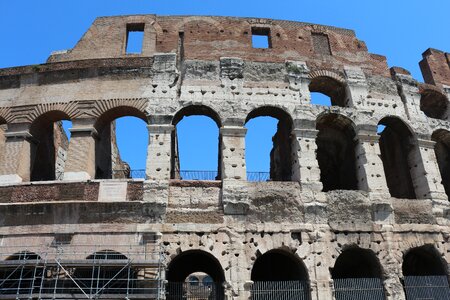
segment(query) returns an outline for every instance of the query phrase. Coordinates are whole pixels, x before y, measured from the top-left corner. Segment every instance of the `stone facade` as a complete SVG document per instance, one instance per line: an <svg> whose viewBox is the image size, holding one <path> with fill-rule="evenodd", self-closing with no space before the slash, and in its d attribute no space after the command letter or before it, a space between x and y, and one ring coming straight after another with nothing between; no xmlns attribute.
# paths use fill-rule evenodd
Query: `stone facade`
<svg viewBox="0 0 450 300"><path fill-rule="evenodd" d="M427 49L420 64L426 83L417 82L408 71L398 67L388 68L385 57L369 53L364 43L350 30L306 23L249 18L205 17L163 17L151 15L98 18L73 49L52 54L45 64L0 70L0 145L2 156L0 162L0 245L22 251L36 245L51 243L58 234L69 234L72 243L103 245L125 244L139 247L147 234L157 234L170 273L178 267L181 273L205 272L223 285L226 299L248 299L252 282L262 274L252 274L253 267L267 254L286 255L305 270L302 280L308 281L312 299L334 299L335 284L340 256L352 250L364 261L366 251L376 264L387 299L406 299L402 283L404 276L415 275L408 268L408 254L418 249L442 263L443 275L448 275L450 218L449 187L450 122L447 110L450 93L450 54L434 49ZM175 125L184 115L207 115L220 126L220 181L183 181L177 175ZM111 133L111 122L121 116L135 116L148 123L149 141L145 180L120 179L116 187L98 173L104 164L122 163L114 149L99 155ZM245 161L245 122L259 116L272 116L279 120L272 156L271 180L266 182L248 182ZM54 149L58 155L40 155L36 148L46 141L49 125L62 120L72 120L71 137L67 152ZM127 33L131 30L144 30L142 50L140 54L126 54ZM311 104L311 92L320 92L331 97L332 107ZM268 48L252 48L251 35L265 33L270 42ZM56 181L48 164L64 169L64 180ZM33 181L33 168L36 157L40 161L41 181ZM199 269L186 267L182 260L189 257L198 262ZM111 198L99 195L104 187L113 189ZM377 133L377 125L387 126L383 132ZM174 280L174 275L167 272L167 280Z"/></svg>

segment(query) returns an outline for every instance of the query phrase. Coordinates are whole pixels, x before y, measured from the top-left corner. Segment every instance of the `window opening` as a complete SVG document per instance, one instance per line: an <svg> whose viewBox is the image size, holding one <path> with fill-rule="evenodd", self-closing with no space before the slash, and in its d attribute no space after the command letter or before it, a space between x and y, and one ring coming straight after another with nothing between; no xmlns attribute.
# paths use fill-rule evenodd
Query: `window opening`
<svg viewBox="0 0 450 300"><path fill-rule="evenodd" d="M143 43L144 35L144 24L128 24L127 27L126 48L126 53L129 54L141 54L142 52Z"/></svg>
<svg viewBox="0 0 450 300"><path fill-rule="evenodd" d="M256 27L252 28L252 47L255 48L261 48L263 49L272 48L271 38L270 33L270 29L268 28L263 28Z"/></svg>

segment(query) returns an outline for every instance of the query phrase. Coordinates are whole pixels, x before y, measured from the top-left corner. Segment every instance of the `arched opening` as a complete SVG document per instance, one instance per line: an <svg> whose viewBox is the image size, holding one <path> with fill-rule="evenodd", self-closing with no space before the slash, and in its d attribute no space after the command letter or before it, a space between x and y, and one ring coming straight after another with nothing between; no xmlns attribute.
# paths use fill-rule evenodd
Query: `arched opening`
<svg viewBox="0 0 450 300"><path fill-rule="evenodd" d="M331 77L325 76L318 76L311 79L309 86L310 93L312 93L313 102L318 102L312 104L318 104L327 105L327 99L323 96L314 95L313 93L319 93L324 95L330 99L330 103L332 106L349 107L349 101L347 95L347 90L345 84Z"/></svg>
<svg viewBox="0 0 450 300"><path fill-rule="evenodd" d="M221 125L220 119L217 113L208 107L199 105L193 105L181 109L174 117L172 123L175 127L172 138L172 162L171 179L196 180L220 180L221 176L220 171L221 158L219 129Z"/></svg>
<svg viewBox="0 0 450 300"><path fill-rule="evenodd" d="M133 107L122 107L112 108L100 116L95 125L97 132L97 136L95 146L95 179L101 179L140 178L145 178L146 154L148 142L147 118L143 112Z"/></svg>
<svg viewBox="0 0 450 300"><path fill-rule="evenodd" d="M220 300L224 299L223 285L225 278L223 270L218 260L210 254L206 252L198 250L190 250L180 254L173 259L170 263L167 270L166 277L168 281L167 288L167 299L175 300L182 299L205 299ZM202 275L202 279L208 277L207 281L208 285L198 284L193 289L189 280L192 277L196 277L200 282L200 275Z"/></svg>
<svg viewBox="0 0 450 300"><path fill-rule="evenodd" d="M448 100L446 96L439 92L431 89L428 89L421 91L420 105L420 109L425 113L425 115L431 118L440 119L444 120L448 118Z"/></svg>
<svg viewBox="0 0 450 300"><path fill-rule="evenodd" d="M435 150L435 154L440 172L442 181L441 182L444 187L446 194L450 199L450 132L446 130L441 129L436 131L432 135L432 140L436 142L434 149Z"/></svg>
<svg viewBox="0 0 450 300"><path fill-rule="evenodd" d="M336 300L353 299L385 299L385 295L382 280L382 274L381 267L377 258L371 250L354 247L344 250L338 257L334 266L331 270L332 278L334 282Z"/></svg>
<svg viewBox="0 0 450 300"><path fill-rule="evenodd" d="M30 125L30 132L33 138L30 151L31 155L30 164L30 181L44 181L49 180L62 179L66 160L69 143L69 137L63 128L63 121L66 121L66 126L70 126L70 118L66 113L59 111L51 111L40 116Z"/></svg>
<svg viewBox="0 0 450 300"><path fill-rule="evenodd" d="M248 130L246 137L246 152L247 176L250 181L264 181L268 180L277 181L290 181L292 176L292 134L293 121L289 114L280 108L272 107L261 107L254 110L247 116L246 123ZM259 141L254 139L252 144L250 139L258 127L262 127L266 130L262 136L257 137L264 139ZM269 171L259 169L269 165ZM263 150L271 148L269 152ZM264 145L259 144L264 142Z"/></svg>
<svg viewBox="0 0 450 300"><path fill-rule="evenodd" d="M378 124L385 126L380 135L379 144L387 183L391 196L398 198L416 199L416 195L413 184L412 176L413 166L417 164L416 159L421 156L417 154L418 149L413 135L405 123L398 118L394 117L385 117Z"/></svg>
<svg viewBox="0 0 450 300"><path fill-rule="evenodd" d="M6 259L6 263L0 268L0 295L25 295L22 297L27 297L31 294L37 292L43 278L43 265L38 263L41 259L41 257L35 253L26 251L14 254Z"/></svg>
<svg viewBox="0 0 450 300"><path fill-rule="evenodd" d="M250 279L254 282L252 288L252 299L309 299L309 278L307 270L301 260L290 253L285 251L276 249L267 252L257 258L253 266Z"/></svg>
<svg viewBox="0 0 450 300"><path fill-rule="evenodd" d="M358 186L356 174L355 136L354 125L350 119L338 114L326 114L318 118L316 127L319 131L316 139L317 149L317 158L320 170L320 176L324 192L340 189L345 190L356 190Z"/></svg>
<svg viewBox="0 0 450 300"><path fill-rule="evenodd" d="M102 250L86 257L86 266L76 268L72 276L75 281L83 290L86 294L91 295L99 294L103 295L112 294L124 294L136 292L138 289L136 288L137 280L137 271L131 265L131 261L124 255L118 252L110 250ZM82 293L79 289L77 293Z"/></svg>
<svg viewBox="0 0 450 300"><path fill-rule="evenodd" d="M450 299L450 289L448 283L447 263L443 259L435 248L431 245L425 245L411 249L403 256L402 272L403 270L405 292L408 300L414 299L429 299L433 300L444 299Z"/></svg>

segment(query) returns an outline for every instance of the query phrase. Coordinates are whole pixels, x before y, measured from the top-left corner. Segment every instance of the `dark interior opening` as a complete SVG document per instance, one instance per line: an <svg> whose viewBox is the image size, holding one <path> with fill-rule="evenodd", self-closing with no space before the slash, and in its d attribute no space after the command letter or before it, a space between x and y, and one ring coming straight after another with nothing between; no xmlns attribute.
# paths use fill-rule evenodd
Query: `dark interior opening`
<svg viewBox="0 0 450 300"><path fill-rule="evenodd" d="M69 117L65 113L58 111L52 111L44 114L37 118L30 126L30 132L33 137L33 141L31 142L30 179L32 181L40 181L61 179L63 172L69 144L69 140L62 126L62 120L69 120Z"/></svg>
<svg viewBox="0 0 450 300"><path fill-rule="evenodd" d="M257 258L252 269L251 276L251 281L308 281L308 273L302 262L291 254L280 250L272 250Z"/></svg>
<svg viewBox="0 0 450 300"><path fill-rule="evenodd" d="M417 247L409 250L404 257L402 268L404 276L447 276L446 265L441 257L435 248L431 245L425 245L423 246Z"/></svg>
<svg viewBox="0 0 450 300"><path fill-rule="evenodd" d="M355 136L352 121L347 118L337 114L328 114L319 118L316 126L319 131L316 139L317 149L317 155L320 171L320 176L324 192L340 189L347 190L357 190L356 162L355 149L356 143L354 140Z"/></svg>
<svg viewBox="0 0 450 300"><path fill-rule="evenodd" d="M16 294L27 295L33 292L34 280L43 276L43 268L34 262L41 259L41 257L35 253L26 251L17 253L7 258L6 261L17 261L17 264L0 268L0 294ZM26 260L32 262L30 265L25 265L21 266L22 262Z"/></svg>
<svg viewBox="0 0 450 300"><path fill-rule="evenodd" d="M91 288L95 290L103 287L102 294L121 294L126 293L127 288L136 288L137 271L135 269L126 267L128 259L125 255L112 250L102 250L86 257L87 260L92 260L96 261L88 267L80 267L76 268L73 276L81 286L87 289ZM102 265L102 261L106 261L108 260L123 260L123 263L119 263L115 266L109 266L105 264Z"/></svg>
<svg viewBox="0 0 450 300"><path fill-rule="evenodd" d="M427 117L438 119L445 119L448 117L447 113L448 105L448 100L446 96L436 91L432 90L426 90L422 91L420 101L420 109L424 112Z"/></svg>
<svg viewBox="0 0 450 300"><path fill-rule="evenodd" d="M333 78L325 76L319 76L312 79L309 85L309 89L311 93L315 92L324 94L331 98L331 103L333 106L348 107L348 102L345 83L344 84Z"/></svg>
<svg viewBox="0 0 450 300"><path fill-rule="evenodd" d="M343 251L338 257L334 266L331 270L332 279L349 278L381 278L381 274L382 274L380 265L373 251L367 249L355 248L351 248Z"/></svg>
<svg viewBox="0 0 450 300"><path fill-rule="evenodd" d="M411 169L412 167L410 162L413 158L417 145L415 145L413 135L406 125L399 119L394 117L393 117L383 118L379 123L385 127L381 134L379 142L384 169L387 183L391 196L398 198L416 199L416 196L412 180Z"/></svg>

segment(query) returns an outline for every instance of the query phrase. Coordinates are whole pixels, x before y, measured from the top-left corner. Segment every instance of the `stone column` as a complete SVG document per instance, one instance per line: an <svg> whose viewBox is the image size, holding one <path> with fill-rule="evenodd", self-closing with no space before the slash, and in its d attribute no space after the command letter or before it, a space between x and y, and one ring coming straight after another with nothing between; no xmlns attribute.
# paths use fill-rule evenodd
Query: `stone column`
<svg viewBox="0 0 450 300"><path fill-rule="evenodd" d="M31 154L33 143L36 143L29 131L29 124L10 124L5 134L4 133L6 140L4 150L0 166L0 183L16 183L30 180L32 159L31 158Z"/></svg>
<svg viewBox="0 0 450 300"><path fill-rule="evenodd" d="M356 107L364 105L368 94L367 84L365 75L361 68L352 66L344 66L344 70L347 81L347 89L348 101L346 106L351 107L356 106Z"/></svg>
<svg viewBox="0 0 450 300"><path fill-rule="evenodd" d="M245 155L245 136L247 129L240 126L224 126L220 128L221 148L221 164L222 186L222 200L224 207L224 214L237 215L245 214L249 208L247 186L246 166Z"/></svg>
<svg viewBox="0 0 450 300"><path fill-rule="evenodd" d="M317 158L316 157L317 145L315 141L318 133L317 129L293 129L293 137L294 135L292 150L293 160L292 181L299 181L303 190L321 191L323 187L320 178L320 170Z"/></svg>
<svg viewBox="0 0 450 300"><path fill-rule="evenodd" d="M383 163L381 159L381 153L379 145L379 136L371 132L359 131L356 136L356 149L355 149L358 186L359 189L367 192L383 194L388 198L390 197L385 175Z"/></svg>
<svg viewBox="0 0 450 300"><path fill-rule="evenodd" d="M221 155L222 159L221 166L221 174L223 180L233 179L247 181L246 171L245 150L245 137L247 130L245 127L237 126L223 126L220 130L222 140L221 147Z"/></svg>
<svg viewBox="0 0 450 300"><path fill-rule="evenodd" d="M95 157L95 147L97 132L94 127L95 119L74 119L72 122L72 128L70 128L71 135L69 145L68 155L64 171L64 180L75 180L80 181L94 179L95 177L95 168L96 164Z"/></svg>
<svg viewBox="0 0 450 300"><path fill-rule="evenodd" d="M419 199L427 198L432 199L435 204L444 203L448 202L444 187L441 183L442 180L434 149L435 143L434 141L418 139L418 152L410 158L412 160L410 164L415 171L411 173L414 186L415 186L416 197Z"/></svg>
<svg viewBox="0 0 450 300"><path fill-rule="evenodd" d="M166 123L167 124L152 124L147 126L149 133L149 142L147 150L146 171L146 179L144 183L144 194L143 196L144 202L150 202L154 204L154 211L162 218L164 217L169 199L169 184L171 172L172 138L172 134L174 131L174 126Z"/></svg>
<svg viewBox="0 0 450 300"><path fill-rule="evenodd" d="M156 124L147 126L149 133L149 142L147 150L146 169L146 178L150 180L169 180L171 172L172 134L174 130L174 126L170 124Z"/></svg>

